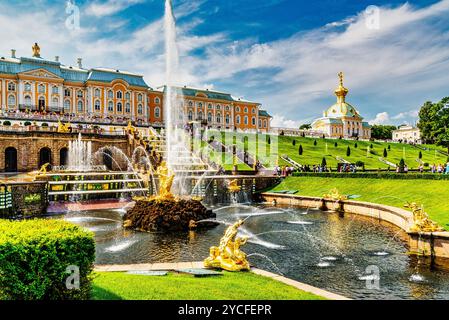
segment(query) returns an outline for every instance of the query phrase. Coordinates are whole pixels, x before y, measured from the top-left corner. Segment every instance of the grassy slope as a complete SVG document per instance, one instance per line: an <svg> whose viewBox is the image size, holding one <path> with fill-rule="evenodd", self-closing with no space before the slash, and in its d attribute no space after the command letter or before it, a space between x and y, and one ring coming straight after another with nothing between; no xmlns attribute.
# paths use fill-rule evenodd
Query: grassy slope
<svg viewBox="0 0 449 320"><path fill-rule="evenodd" d="M362 196L355 201L364 201L377 203L399 207L403 207L407 201L423 204L430 217L436 222L449 231L449 181L425 180L389 180L385 179L341 178L301 177L289 177L272 190L299 190L298 195L313 196L320 197L329 192L332 188L336 188L343 194L356 194Z"/></svg>
<svg viewBox="0 0 449 320"><path fill-rule="evenodd" d="M335 168L338 162L335 157L341 157L351 162L362 161L366 164L366 169L385 169L389 166L381 161L377 158L382 157L385 148L388 153L387 160L397 165L404 154L405 147L405 159L410 168L416 168L420 165L417 161L420 150L423 155L422 161L431 164L445 163L447 159L446 156L436 152L436 150L446 151L446 149L432 145L425 145L429 150L421 150L407 144L358 141L355 149L355 141L349 140L319 139L311 138L278 136L278 149L277 153L279 156L286 155L299 163L312 165L321 163L323 157L325 156L328 164ZM224 133L221 134L216 131L209 131L207 135L228 144L232 144L233 139L231 134L226 132L226 142ZM261 136L258 140L257 147L253 147L254 143L249 146L249 151L252 155L256 149L265 151L267 147L266 140L266 135L259 135ZM245 145L243 141L244 134L237 133L235 141L240 149L244 149ZM259 160L270 168L274 165L273 161L269 162L274 158L263 157ZM372 143L375 154L368 154L367 149ZM300 156L298 152L300 144L303 148L303 154ZM346 155L348 145L351 150L351 156ZM280 165L286 164L283 160L279 160ZM276 139L271 136L273 145ZM296 140L296 145L293 147L293 140ZM313 146L316 139L318 146ZM251 134L246 135L250 137L255 136ZM337 148L333 145L337 142ZM388 152L388 146L392 149Z"/></svg>
<svg viewBox="0 0 449 320"><path fill-rule="evenodd" d="M314 300L322 298L315 295L304 292L295 288L270 279L250 273L230 273L224 272L223 276L203 278L197 278L188 275L170 274L162 277L152 276L131 275L123 273L98 273L94 281L93 298L97 300L215 300Z"/></svg>

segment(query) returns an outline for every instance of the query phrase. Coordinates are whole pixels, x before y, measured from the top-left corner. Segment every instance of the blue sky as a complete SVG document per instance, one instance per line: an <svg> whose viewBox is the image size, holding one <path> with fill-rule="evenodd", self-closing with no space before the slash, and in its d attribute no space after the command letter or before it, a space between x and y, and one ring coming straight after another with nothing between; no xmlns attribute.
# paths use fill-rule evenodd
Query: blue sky
<svg viewBox="0 0 449 320"><path fill-rule="evenodd" d="M321 116L322 111L334 103L333 91L337 84L337 73L342 70L346 75L345 85L350 89L348 101L357 107L366 120L374 123L397 124L414 122L420 105L427 100L437 100L448 95L449 71L449 0L435 1L426 0L402 1L329 0L317 1L283 0L173 0L177 20L179 47L181 54L179 84L225 91L261 103L273 116L275 126L297 126ZM158 87L164 83L163 0L111 0L73 1L80 10L80 29L67 28L65 22L72 12L66 13L66 1L44 0L0 1L0 56L8 55L10 49L15 48L19 56L30 56L32 43L39 41L44 58L51 59L58 54L64 64L75 65L77 57L83 57L84 67L110 67L143 74L149 86ZM377 28L366 23L372 16L366 13L366 8L374 5L379 9Z"/></svg>

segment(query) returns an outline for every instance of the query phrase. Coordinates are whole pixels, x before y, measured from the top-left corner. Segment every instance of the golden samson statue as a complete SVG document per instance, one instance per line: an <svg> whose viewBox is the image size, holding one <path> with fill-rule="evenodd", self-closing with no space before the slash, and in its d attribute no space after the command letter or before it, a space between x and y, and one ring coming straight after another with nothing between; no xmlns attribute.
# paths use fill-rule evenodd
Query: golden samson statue
<svg viewBox="0 0 449 320"><path fill-rule="evenodd" d="M220 241L219 247L210 247L210 256L204 260L204 267L211 268L221 269L233 272L238 271L249 271L250 267L249 263L244 252L240 250L241 246L245 245L248 239L247 237L237 237L238 230L244 221L240 220L233 225L227 228L226 232Z"/></svg>
<svg viewBox="0 0 449 320"><path fill-rule="evenodd" d="M424 210L423 205L419 206L415 203L407 203L404 207L411 209L413 213L413 224L410 228L410 232L436 232L443 231L443 228L439 227L435 222L431 221L428 215Z"/></svg>

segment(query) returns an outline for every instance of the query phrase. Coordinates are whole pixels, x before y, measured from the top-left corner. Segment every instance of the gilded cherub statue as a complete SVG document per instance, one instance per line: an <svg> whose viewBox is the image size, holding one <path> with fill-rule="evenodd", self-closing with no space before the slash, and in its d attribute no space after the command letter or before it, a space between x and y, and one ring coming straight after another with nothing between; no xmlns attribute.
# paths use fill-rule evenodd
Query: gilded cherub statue
<svg viewBox="0 0 449 320"><path fill-rule="evenodd" d="M238 181L239 180L235 179L231 181L230 182L228 186L228 190L232 193L236 193L240 192L242 188L238 185Z"/></svg>
<svg viewBox="0 0 449 320"><path fill-rule="evenodd" d="M208 268L216 268L231 271L239 271L250 270L250 266L245 253L239 249L241 246L245 245L248 239L247 237L237 237L238 229L244 222L241 219L232 226L228 227L223 237L220 241L219 247L210 247L210 256L204 260L204 266Z"/></svg>
<svg viewBox="0 0 449 320"><path fill-rule="evenodd" d="M411 209L413 213L413 224L410 228L410 231L415 232L435 232L442 231L444 230L435 223L436 222L431 221L428 215L424 210L423 205L419 206L414 202L412 203L407 203L404 207Z"/></svg>
<svg viewBox="0 0 449 320"><path fill-rule="evenodd" d="M58 133L66 133L70 132L70 125L71 127L70 123L64 124L59 120L58 121Z"/></svg>
<svg viewBox="0 0 449 320"><path fill-rule="evenodd" d="M339 189L335 188L334 189L333 188L329 194L324 194L323 197L324 199L336 201L341 201L348 200L348 197L345 195L341 195L338 190Z"/></svg>

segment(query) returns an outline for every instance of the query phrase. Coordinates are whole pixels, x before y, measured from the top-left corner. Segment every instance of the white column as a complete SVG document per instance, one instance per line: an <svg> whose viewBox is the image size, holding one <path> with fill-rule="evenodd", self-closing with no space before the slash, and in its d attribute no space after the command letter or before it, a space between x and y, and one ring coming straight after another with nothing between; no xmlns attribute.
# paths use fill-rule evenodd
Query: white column
<svg viewBox="0 0 449 320"><path fill-rule="evenodd" d="M105 88L103 88L104 92L103 90L103 99L104 97L103 106L103 111L104 117L106 117L108 110L107 98L108 90Z"/></svg>
<svg viewBox="0 0 449 320"><path fill-rule="evenodd" d="M2 103L0 107L2 110L6 110L7 109L6 92L6 81L4 78L2 81Z"/></svg>
<svg viewBox="0 0 449 320"><path fill-rule="evenodd" d="M60 112L64 112L64 91L63 86L61 83L58 87L59 95L59 106Z"/></svg>
<svg viewBox="0 0 449 320"><path fill-rule="evenodd" d="M24 90L23 86L24 84L22 80L19 80L17 88L18 88L18 93L17 91L18 97L18 105L24 104L23 103L23 94Z"/></svg>
<svg viewBox="0 0 449 320"><path fill-rule="evenodd" d="M135 113L135 93L133 90L131 93L131 118L134 122L136 120Z"/></svg>
<svg viewBox="0 0 449 320"><path fill-rule="evenodd" d="M35 82L32 82L31 85L31 104L34 105L36 104L36 91Z"/></svg>
<svg viewBox="0 0 449 320"><path fill-rule="evenodd" d="M89 101L88 105L89 105L87 109L90 113L94 112L93 103L93 89L92 87L88 87L87 89L88 101Z"/></svg>

